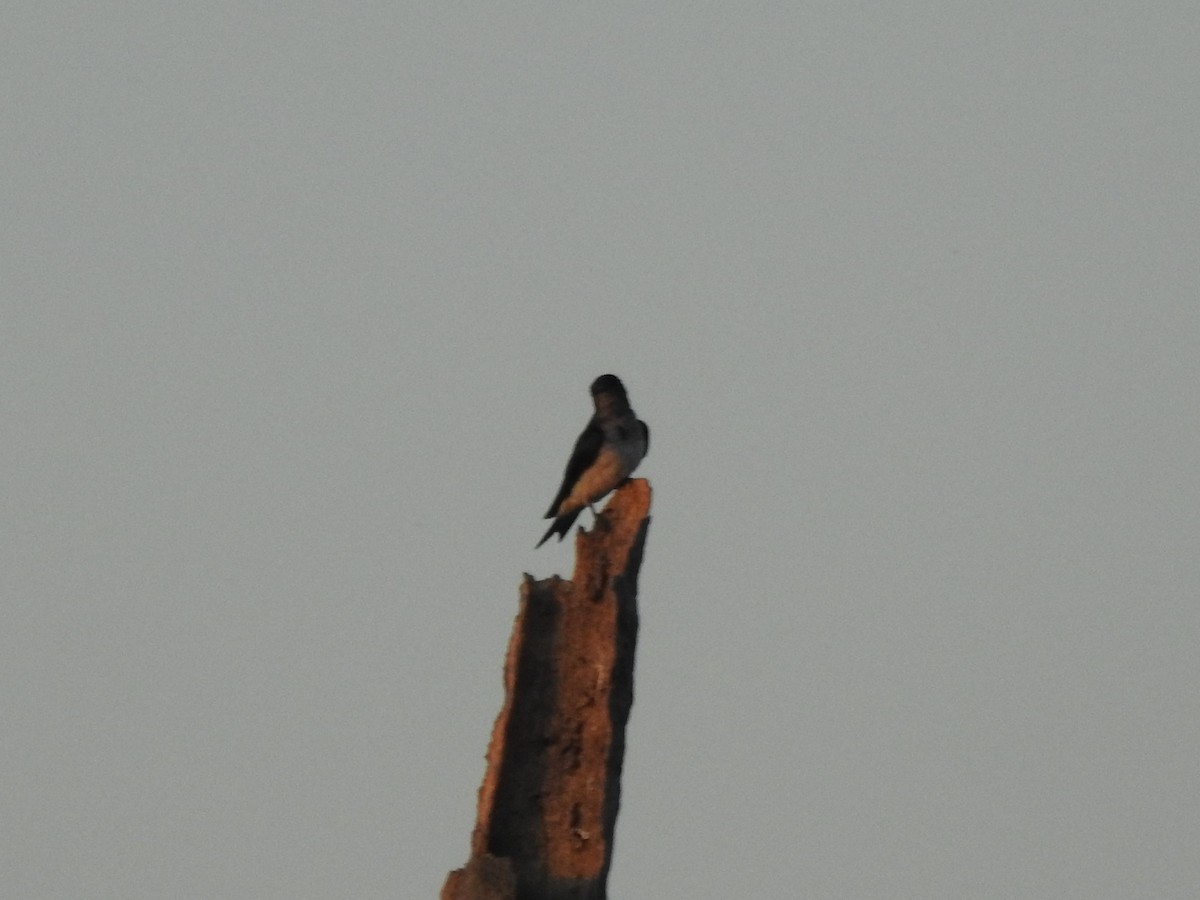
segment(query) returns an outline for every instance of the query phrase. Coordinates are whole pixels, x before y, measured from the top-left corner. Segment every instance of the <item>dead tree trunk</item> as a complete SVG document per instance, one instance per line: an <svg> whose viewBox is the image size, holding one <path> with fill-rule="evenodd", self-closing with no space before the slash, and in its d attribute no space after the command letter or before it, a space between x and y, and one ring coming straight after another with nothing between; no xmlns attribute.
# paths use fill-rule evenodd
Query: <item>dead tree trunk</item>
<svg viewBox="0 0 1200 900"><path fill-rule="evenodd" d="M622 485L599 516L592 531L576 535L576 569L571 582L555 577L536 582L527 574L521 588L520 607L509 644L504 675L506 699L494 725L467 866L450 873L441 892L441 900L604 900L619 801L625 727L633 700L633 670L638 621L636 601L637 580L649 520L650 486L641 478Z"/></svg>

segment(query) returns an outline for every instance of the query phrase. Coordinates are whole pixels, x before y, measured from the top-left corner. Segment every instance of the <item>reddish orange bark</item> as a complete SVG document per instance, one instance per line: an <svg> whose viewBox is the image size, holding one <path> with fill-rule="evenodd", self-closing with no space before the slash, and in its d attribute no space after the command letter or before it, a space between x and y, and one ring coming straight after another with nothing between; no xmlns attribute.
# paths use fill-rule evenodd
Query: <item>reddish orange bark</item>
<svg viewBox="0 0 1200 900"><path fill-rule="evenodd" d="M579 531L576 541L576 569L571 582L555 577L536 582L527 574L521 588L520 607L509 644L504 676L506 699L493 728L468 865L448 875L441 900L603 900L619 800L625 728L633 698L633 673L638 621L636 601L637 581L648 525L651 490L641 478L620 486L590 532Z"/></svg>

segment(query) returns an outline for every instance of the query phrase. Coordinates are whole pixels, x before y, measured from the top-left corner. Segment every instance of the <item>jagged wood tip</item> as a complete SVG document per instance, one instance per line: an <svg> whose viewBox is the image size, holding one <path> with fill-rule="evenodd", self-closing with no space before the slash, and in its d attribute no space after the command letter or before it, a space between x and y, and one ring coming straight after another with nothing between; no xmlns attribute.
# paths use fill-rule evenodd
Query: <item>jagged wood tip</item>
<svg viewBox="0 0 1200 900"><path fill-rule="evenodd" d="M633 701L633 673L638 621L636 601L637 581L649 522L650 486L643 478L619 486L590 531L580 528L576 537L576 565L571 581L554 576L538 581L526 574L520 587L520 604L509 643L504 670L505 701L493 727L467 866L450 874L442 891L442 900L508 900L505 871L512 872L512 900L603 900L618 809L626 724Z"/></svg>

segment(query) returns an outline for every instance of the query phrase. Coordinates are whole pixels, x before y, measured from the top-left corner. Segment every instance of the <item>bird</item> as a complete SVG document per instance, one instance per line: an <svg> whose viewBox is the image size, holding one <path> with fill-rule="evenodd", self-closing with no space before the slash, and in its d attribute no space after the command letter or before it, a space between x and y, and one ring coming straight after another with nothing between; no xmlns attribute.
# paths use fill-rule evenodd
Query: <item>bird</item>
<svg viewBox="0 0 1200 900"><path fill-rule="evenodd" d="M649 427L639 419L629 404L627 393L620 379L613 374L605 374L595 379L590 388L595 412L577 440L565 470L562 484L544 518L555 519L534 549L540 547L555 533L561 541L585 506L594 509L593 504L628 478L649 450Z"/></svg>

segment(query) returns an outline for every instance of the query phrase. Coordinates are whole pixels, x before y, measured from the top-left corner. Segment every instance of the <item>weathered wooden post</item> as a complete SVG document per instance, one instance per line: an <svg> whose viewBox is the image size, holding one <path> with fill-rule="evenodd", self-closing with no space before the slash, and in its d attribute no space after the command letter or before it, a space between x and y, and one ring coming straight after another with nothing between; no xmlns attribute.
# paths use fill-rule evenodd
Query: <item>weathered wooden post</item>
<svg viewBox="0 0 1200 900"><path fill-rule="evenodd" d="M441 892L441 900L604 900L619 801L626 726L633 699L634 659L638 626L637 581L648 527L651 492L648 481L635 479L619 487L590 532L577 533L575 574L569 582L556 576L537 582L526 574L504 668L506 699L493 727L468 864L450 873Z"/></svg>

